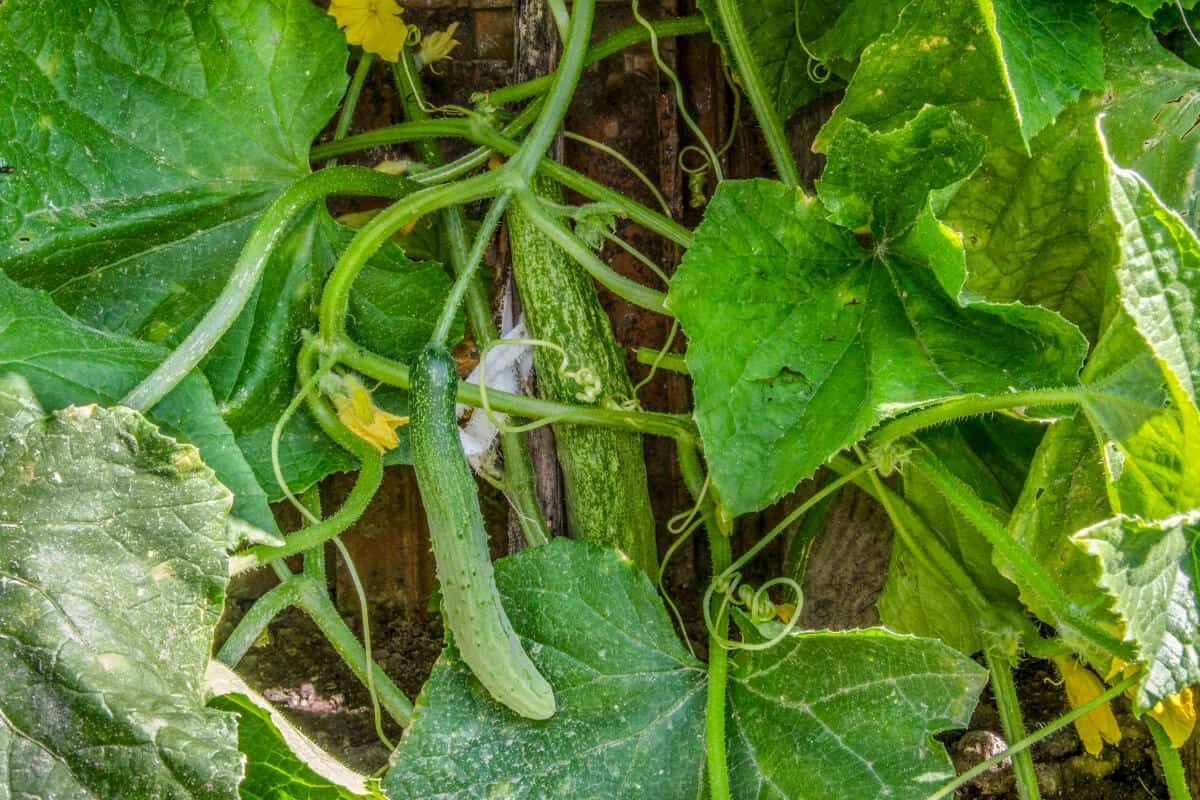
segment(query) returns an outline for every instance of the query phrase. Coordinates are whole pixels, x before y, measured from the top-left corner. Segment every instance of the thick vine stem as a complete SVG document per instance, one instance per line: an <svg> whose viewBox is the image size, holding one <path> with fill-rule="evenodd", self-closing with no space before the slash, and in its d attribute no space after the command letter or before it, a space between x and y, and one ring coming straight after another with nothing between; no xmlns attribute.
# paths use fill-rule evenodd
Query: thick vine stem
<svg viewBox="0 0 1200 800"><path fill-rule="evenodd" d="M961 419L1003 410L1039 406L1077 405L1087 393L1086 387L1064 387L1055 389L1032 390L992 396L979 396L958 398L914 411L884 424L868 437L868 446L874 448L931 427Z"/></svg>
<svg viewBox="0 0 1200 800"><path fill-rule="evenodd" d="M997 640L986 643L984 650L985 659L991 678L991 684L1006 741L1013 742L1023 739L1026 735L1012 672L1012 663ZM1031 753L1027 750L1013 755L1012 763L1020 800L1040 800L1041 796Z"/></svg>
<svg viewBox="0 0 1200 800"><path fill-rule="evenodd" d="M409 181L364 168L347 166L321 170L292 184L265 210L249 237L222 292L200 322L166 359L121 400L123 405L142 411L152 408L188 375L203 359L234 323L253 294L272 252L287 233L294 217L310 203L330 195L341 194L393 197L402 197L414 191L415 185Z"/></svg>
<svg viewBox="0 0 1200 800"><path fill-rule="evenodd" d="M705 733L706 766L711 800L731 800L726 749L725 715L729 653L719 643L728 637L728 615L721 613L710 631ZM695 502L702 503L702 512L709 541L712 561L712 574L716 576L726 572L732 560L730 542L718 523L712 501L705 496L703 470L694 440L677 438L677 457L683 479Z"/></svg>
<svg viewBox="0 0 1200 800"><path fill-rule="evenodd" d="M629 411L593 406L563 404L538 398L493 390L488 390L488 405L494 410L517 417L536 419L550 418L567 423L614 428L645 434L693 440L698 435L692 420L688 416L653 412ZM343 337L338 346L339 361L365 375L398 388L406 389L410 388L409 371L406 365L364 350ZM477 385L460 382L457 392L457 401L477 408L484 407Z"/></svg>
<svg viewBox="0 0 1200 800"><path fill-rule="evenodd" d="M419 122L405 122L314 148L314 157L342 154L380 145L416 141L433 137L465 138L503 155L511 156L521 146L506 135L477 120L441 119ZM632 221L685 248L691 245L692 232L668 217L547 157L539 162L538 171L593 201L613 204ZM417 176L414 180L421 180L424 176Z"/></svg>
<svg viewBox="0 0 1200 800"><path fill-rule="evenodd" d="M768 93L744 25L737 0L716 0L716 8L740 81L761 128L780 179L783 183L793 186L800 186L800 177L797 165L788 143L782 120Z"/></svg>
<svg viewBox="0 0 1200 800"><path fill-rule="evenodd" d="M1136 661L1136 656L1130 644L1105 631L1089 619L1070 599L1028 550L988 511L970 488L953 474L933 454L919 450L912 455L909 469L919 469L956 511L983 535L997 552L1007 561L1038 597L1052 609L1056 617L1099 648L1125 661Z"/></svg>

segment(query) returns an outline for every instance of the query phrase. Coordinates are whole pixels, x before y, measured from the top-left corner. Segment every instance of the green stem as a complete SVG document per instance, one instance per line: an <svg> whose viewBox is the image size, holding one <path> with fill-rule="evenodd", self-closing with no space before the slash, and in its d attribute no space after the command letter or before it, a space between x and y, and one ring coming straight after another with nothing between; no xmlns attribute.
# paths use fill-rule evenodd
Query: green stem
<svg viewBox="0 0 1200 800"><path fill-rule="evenodd" d="M800 186L799 172L784 130L783 122L765 85L738 7L738 0L716 0L716 7L721 26L726 35L732 59L740 77L740 81L761 128L780 179L783 183L793 186Z"/></svg>
<svg viewBox="0 0 1200 800"><path fill-rule="evenodd" d="M478 347L486 347L497 335L487 289L476 269L483 259L484 251L474 252L468 249L466 218L461 206L449 206L441 212L442 226L449 245L451 265L456 276L456 286L461 283L465 294L466 315ZM530 455L524 437L519 433L502 432L500 436L504 467L504 478L507 496L514 508L527 544L534 545L549 542L550 534L538 500ZM410 51L406 49L402 51L404 66L393 70L406 118L418 122L427 119L422 88L412 64ZM440 147L434 140L419 140L417 149L424 160L437 168L444 164L444 158ZM506 132L523 132L537 117L541 103L532 103L506 127ZM485 246L491 232L483 233L488 227L486 220L477 242ZM480 154L482 160L486 160L490 151L484 148ZM456 301L447 305L458 306Z"/></svg>
<svg viewBox="0 0 1200 800"><path fill-rule="evenodd" d="M310 617L334 649L364 685L374 685L380 704L395 721L402 726L410 725L412 717L412 704L377 663L368 659L365 649L338 612L329 597L326 587L302 576L297 576L294 580L299 581L300 589L297 595L296 605ZM370 680L367 673L368 664L371 671Z"/></svg>
<svg viewBox="0 0 1200 800"><path fill-rule="evenodd" d="M366 77L375 58L373 54L364 50L359 60L343 101L342 107L333 136L333 140L339 140L345 137L349 129ZM329 168L338 164L335 156L326 162L325 167Z"/></svg>
<svg viewBox="0 0 1200 800"><path fill-rule="evenodd" d="M217 659L231 668L235 668L277 615L294 603L297 595L296 586L290 579L276 586L258 598L238 623L218 652Z"/></svg>
<svg viewBox="0 0 1200 800"><path fill-rule="evenodd" d="M649 40L649 32L638 24L613 34L588 48L583 65L588 66L617 53L631 46ZM551 85L552 75L548 75L502 88L478 96L478 100L493 106L500 106L524 100L544 93ZM678 19L660 20L651 23L656 35L661 38L705 33L709 29L702 16L697 15Z"/></svg>
<svg viewBox="0 0 1200 800"><path fill-rule="evenodd" d="M506 190L494 199L478 230L472 247L456 277L444 303L430 339L430 343L445 346L464 296L474 287L478 287L477 280L478 268L483 261L489 243L502 218L513 193ZM471 295L478 297L478 292L471 292ZM481 342L481 346L485 346L487 342ZM486 330L484 338L488 338Z"/></svg>
<svg viewBox="0 0 1200 800"><path fill-rule="evenodd" d="M617 273L600 259L556 218L546 212L540 200L529 191L523 191L518 194L518 202L522 210L539 230L570 256L599 283L618 296L639 307L662 314L670 314L666 301L666 294L643 285Z"/></svg>
<svg viewBox="0 0 1200 800"><path fill-rule="evenodd" d="M1087 393L1086 387L1065 387L1054 389L1034 390L987 397L968 397L951 400L907 414L882 426L868 438L868 447L877 447L934 426L1000 410L1036 406L1077 405Z"/></svg>
<svg viewBox="0 0 1200 800"><path fill-rule="evenodd" d="M359 460L360 468L351 491L342 506L332 515L289 535L282 546L256 546L229 558L229 575L236 575L279 559L309 550L333 538L348 528L360 517L372 500L382 481L383 473L382 456L373 446L346 430L319 394L311 394L305 399L309 411L325 433ZM310 340L303 345L297 359L297 373L301 384L308 381L316 367L315 348Z"/></svg>
<svg viewBox="0 0 1200 800"><path fill-rule="evenodd" d="M200 322L163 362L122 400L120 404L142 411L153 407L187 376L204 358L234 323L253 294L272 252L288 232L292 219L309 204L330 195L339 194L402 197L414 190L411 182L360 167L336 167L312 174L290 185L263 213L248 239L220 295Z"/></svg>
<svg viewBox="0 0 1200 800"><path fill-rule="evenodd" d="M1179 751L1173 747L1169 737L1160 724L1147 716L1144 720L1152 736L1164 775L1164 779L1168 790L1169 800L1191 800L1191 794Z"/></svg>
<svg viewBox="0 0 1200 800"><path fill-rule="evenodd" d="M706 691L706 713L705 736L706 762L711 800L731 800L726 749L725 716L729 653L720 643L728 636L728 615L723 611L718 617L709 636L708 681ZM711 501L706 498L704 512L712 560L712 573L715 577L726 571L732 560L729 538L721 531L716 521ZM700 501L704 482L703 471L695 444L689 440L677 440L677 455L682 477L694 500Z"/></svg>
<svg viewBox="0 0 1200 800"><path fill-rule="evenodd" d="M559 131L583 70L595 9L595 0L576 0L572 8L569 30L562 55L538 118L530 132L508 164L523 180L525 184L531 179ZM523 190L528 187L519 183L512 188Z"/></svg>
<svg viewBox="0 0 1200 800"><path fill-rule="evenodd" d="M569 405L532 397L493 390L488 390L489 406L494 410L514 416L534 419L553 418L558 422L613 428L656 436L694 438L696 434L694 424L688 416L651 412L627 411L593 406ZM338 345L339 361L365 375L398 388L406 389L410 386L408 366L359 348L344 338ZM460 381L457 391L456 401L479 408L483 405L477 385Z"/></svg>
<svg viewBox="0 0 1200 800"><path fill-rule="evenodd" d="M1026 734L1009 659L995 642L990 642L983 651L991 677L992 688L1006 741L1013 742L1025 738ZM1019 797L1023 800L1041 800L1034 763L1030 752L1025 750L1014 755L1012 761Z"/></svg>
<svg viewBox="0 0 1200 800"><path fill-rule="evenodd" d="M638 363L661 368L673 372L685 375L689 373L683 354L663 353L657 349L639 347L635 351L635 357Z"/></svg>
<svg viewBox="0 0 1200 800"><path fill-rule="evenodd" d="M957 776L957 778L929 796L925 800L941 800L948 797L952 797L957 789L967 784L1007 759L1027 750L1035 744L1115 698L1129 688L1137 684L1143 677L1140 671L1135 675L1127 678L1091 700L1012 745L1007 749Z"/></svg>
<svg viewBox="0 0 1200 800"><path fill-rule="evenodd" d="M912 455L909 468L919 469L958 513L982 534L1037 596L1050 607L1059 621L1068 625L1097 646L1125 661L1136 661L1136 656L1131 645L1118 639L1095 624L1071 600L1026 548L991 514L968 486L947 470L943 463L927 451L919 450Z"/></svg>
<svg viewBox="0 0 1200 800"><path fill-rule="evenodd" d="M493 195L501 188L501 179L496 171L450 184L432 186L407 195L380 213L358 231L336 264L326 283L320 306L320 335L327 344L335 341L344 330L345 319L349 311L349 299L353 282L367 261L393 234L410 221L452 205L461 205Z"/></svg>
<svg viewBox="0 0 1200 800"><path fill-rule="evenodd" d="M416 141L434 136L464 138L507 156L516 153L520 145L504 134L475 120L440 119L423 122L406 122L327 144L313 150L314 157L345 153L380 145ZM575 191L592 201L610 203L630 220L686 248L690 246L692 239L691 231L668 217L638 202L551 159L542 159L538 168L540 173L557 181L565 187Z"/></svg>

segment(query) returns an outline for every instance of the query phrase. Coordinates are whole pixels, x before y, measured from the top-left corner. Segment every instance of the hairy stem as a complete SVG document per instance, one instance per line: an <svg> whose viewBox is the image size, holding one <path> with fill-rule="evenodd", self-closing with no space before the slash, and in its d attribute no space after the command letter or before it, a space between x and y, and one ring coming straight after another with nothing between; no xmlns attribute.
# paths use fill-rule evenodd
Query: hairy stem
<svg viewBox="0 0 1200 800"><path fill-rule="evenodd" d="M1164 780L1167 785L1169 800L1191 800L1192 797L1179 751L1173 747L1169 737L1161 725L1155 720L1146 716L1144 720L1152 736L1157 754L1164 773Z"/></svg>
<svg viewBox="0 0 1200 800"><path fill-rule="evenodd" d="M940 460L927 451L919 450L913 456L909 468L919 469L958 513L980 532L1021 578L1053 611L1060 624L1066 624L1100 648L1126 661L1134 661L1136 657L1131 645L1120 640L1091 621L1082 610L1078 609L1057 583L1025 547L989 512L971 489L945 467Z"/></svg>
<svg viewBox="0 0 1200 800"><path fill-rule="evenodd" d="M883 425L868 439L868 446L876 447L940 424L1001 410L1034 406L1069 405L1078 404L1087 392L1086 387L1063 387L1065 388L1026 391L994 396L969 397L952 400L910 413Z"/></svg>
<svg viewBox="0 0 1200 800"><path fill-rule="evenodd" d="M343 101L342 107L333 136L333 140L339 140L345 137L349 129L366 77L375 58L373 54L364 50L359 60ZM329 168L337 165L337 157L328 159L324 168Z"/></svg>
<svg viewBox="0 0 1200 800"><path fill-rule="evenodd" d="M992 688L1006 741L1013 742L1023 739L1026 735L1009 658L1002 651L997 642L990 642L985 648L984 653L991 680ZM1031 753L1025 750L1014 755L1012 761L1019 797L1023 800L1040 800L1040 793Z"/></svg>

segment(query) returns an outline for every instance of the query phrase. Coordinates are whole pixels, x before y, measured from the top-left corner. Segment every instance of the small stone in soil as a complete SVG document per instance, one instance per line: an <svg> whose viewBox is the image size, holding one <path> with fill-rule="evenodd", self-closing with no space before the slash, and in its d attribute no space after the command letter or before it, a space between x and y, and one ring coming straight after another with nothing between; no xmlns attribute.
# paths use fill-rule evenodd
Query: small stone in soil
<svg viewBox="0 0 1200 800"><path fill-rule="evenodd" d="M974 729L966 732L954 746L952 752L952 760L957 771L961 773L1002 752L1008 747L1002 736L993 731L984 729ZM996 795L1003 794L1011 789L1015 781L1011 768L1011 759L1005 759L976 778L970 783L983 795Z"/></svg>

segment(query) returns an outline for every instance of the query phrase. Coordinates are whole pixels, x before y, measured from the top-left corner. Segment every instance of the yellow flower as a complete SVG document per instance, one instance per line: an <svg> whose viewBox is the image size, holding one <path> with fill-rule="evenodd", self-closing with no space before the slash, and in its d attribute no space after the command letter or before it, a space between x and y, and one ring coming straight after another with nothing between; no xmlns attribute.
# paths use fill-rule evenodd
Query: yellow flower
<svg viewBox="0 0 1200 800"><path fill-rule="evenodd" d="M781 603L776 605L776 615L780 621L786 623L790 622L793 617L796 613L796 605L793 603Z"/></svg>
<svg viewBox="0 0 1200 800"><path fill-rule="evenodd" d="M1104 703L1076 720L1074 724L1087 752L1095 757L1099 755L1105 743L1116 745L1121 739L1120 729L1108 703ZM1067 696L1072 708L1077 708L1091 701L1106 690L1104 685L1094 673L1071 656L1058 656L1053 659L1064 679Z"/></svg>
<svg viewBox="0 0 1200 800"><path fill-rule="evenodd" d="M454 21L445 31L436 31L422 37L416 60L416 65L418 69L428 66L437 74L431 65L439 61L450 59L450 52L462 42L452 38L460 23Z"/></svg>
<svg viewBox="0 0 1200 800"><path fill-rule="evenodd" d="M373 53L390 62L398 62L400 49L408 37L408 30L402 18L402 10L394 0L332 0L328 13L334 17L339 28L343 30L349 43L362 46L365 51Z"/></svg>
<svg viewBox="0 0 1200 800"><path fill-rule="evenodd" d="M1171 695L1160 701L1147 712L1167 733L1173 748L1178 749L1190 738L1196 723L1196 709L1192 687L1187 687L1177 694ZM1119 659L1114 658L1108 678L1110 682L1119 672L1128 677L1137 669L1136 665L1130 665ZM1136 688L1129 688L1125 694L1132 699L1136 697L1137 692Z"/></svg>
<svg viewBox="0 0 1200 800"><path fill-rule="evenodd" d="M1147 713L1163 727L1170 740L1173 748L1178 749L1190 738L1196 723L1196 711L1192 689L1189 687L1160 701Z"/></svg>
<svg viewBox="0 0 1200 800"><path fill-rule="evenodd" d="M346 427L360 438L371 444L381 453L398 446L397 428L409 422L409 417L395 415L378 408L374 403L369 392L358 379L350 375L342 376L340 389L330 393L330 398L334 405L339 419Z"/></svg>

